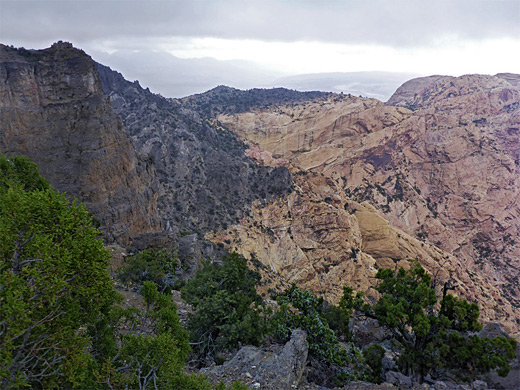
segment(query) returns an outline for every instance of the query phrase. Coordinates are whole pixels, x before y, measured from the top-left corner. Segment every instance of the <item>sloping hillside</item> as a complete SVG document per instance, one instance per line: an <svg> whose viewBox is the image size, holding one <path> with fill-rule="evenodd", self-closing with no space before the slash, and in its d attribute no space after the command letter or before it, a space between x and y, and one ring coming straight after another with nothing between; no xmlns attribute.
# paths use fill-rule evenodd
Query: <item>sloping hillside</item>
<svg viewBox="0 0 520 390"><path fill-rule="evenodd" d="M367 201L394 227L445 251L436 261L447 256L456 268L461 267L461 276L450 276L474 281L458 283L459 292L469 298L479 298L486 319L499 320L510 329L519 330L519 271L520 267L519 208L520 106L518 75L480 76L474 75L456 78L436 76L411 81L399 89L386 106L377 100L336 95L310 102L272 107L247 113L218 116L219 122L251 144L251 153L268 162L288 162L294 171L314 172L332 178L342 196L359 203ZM381 249L376 257L389 259L397 257Z"/></svg>

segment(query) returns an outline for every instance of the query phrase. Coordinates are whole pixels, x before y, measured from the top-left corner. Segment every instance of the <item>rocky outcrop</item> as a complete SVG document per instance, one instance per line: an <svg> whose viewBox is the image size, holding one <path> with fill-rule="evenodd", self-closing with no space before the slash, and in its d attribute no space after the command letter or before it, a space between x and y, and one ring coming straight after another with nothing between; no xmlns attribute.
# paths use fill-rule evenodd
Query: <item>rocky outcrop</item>
<svg viewBox="0 0 520 390"><path fill-rule="evenodd" d="M443 264L441 268L461 269L456 278L460 280L458 292L466 298L479 301L484 320L497 320L510 331L517 332L520 328L519 291L520 227L520 152L518 138L520 131L520 91L518 85L519 75L503 74L495 76L464 76L460 77L434 76L405 83L389 101L392 105L386 105L376 100L334 95L311 102L264 108L247 113L220 115L218 121L250 143L250 154L271 165L289 164L297 175L298 171L322 174L337 184L337 191L364 207L375 206L369 215L362 210L351 210L362 233L373 238L371 242L362 237L359 249L379 262L378 266L400 263L390 259L417 256L424 246L436 253L431 264ZM409 250L402 247L403 237L407 237Z"/></svg>
<svg viewBox="0 0 520 390"><path fill-rule="evenodd" d="M414 102L418 97L431 88L440 81L444 81L453 79L455 77L438 75L432 75L434 76L422 77L413 79L406 82L396 90L387 102L390 105L398 105L411 108L415 108Z"/></svg>
<svg viewBox="0 0 520 390"><path fill-rule="evenodd" d="M295 283L301 287L312 291L336 304L341 297L343 286L348 285L359 291L364 291L369 298L374 298L378 295L374 288L376 283L375 275L378 268L408 268L415 258L442 283L451 280L457 287L456 293L480 304L501 298L495 288L479 275L471 278L464 265L459 259L392 226L368 202L358 203L347 197L337 182L326 176L313 173L301 173L294 176L294 192L274 202L254 204L251 215L224 231L208 233L205 237L216 243L224 243L229 248L260 264L258 271L263 275L261 292L272 292L285 288L288 283ZM493 315L493 309L485 305L482 315L486 319ZM486 292L486 298L480 295L481 290Z"/></svg>
<svg viewBox="0 0 520 390"><path fill-rule="evenodd" d="M198 233L197 243L205 231L226 227L246 215L253 200L275 198L291 190L291 178L287 169L262 166L244 155L245 145L233 134L210 122L189 107L199 108L202 95L188 103L164 98L140 87L138 82L128 82L118 73L94 62L83 52L66 43L59 42L48 49L38 51L1 47L1 118L0 151L7 154L26 154L38 164L42 173L58 189L76 197L85 204L101 222L106 238L126 245L131 243L138 249L169 246L187 233ZM214 251L210 248L187 248L184 242L183 248L195 256L203 257ZM258 103L266 100L270 94L260 90ZM272 91L279 98L288 99L287 92ZM222 101L229 105L234 92ZM212 92L212 96L226 93L218 90Z"/></svg>
<svg viewBox="0 0 520 390"><path fill-rule="evenodd" d="M109 241L115 240L122 244L129 244L130 237L161 230L161 225L157 212L156 202L160 187L151 164L137 153L124 129L123 124L103 92L94 63L83 51L73 48L71 44L59 42L48 49L36 51L0 46L0 152L7 155L24 154L37 163L41 172L55 188L84 202L100 222L106 237Z"/></svg>
<svg viewBox="0 0 520 390"><path fill-rule="evenodd" d="M221 381L228 385L238 380L254 389L287 390L298 388L304 379L304 373L307 361L308 351L305 332L297 328L292 334L291 339L283 346L275 344L269 347L260 347L248 346L241 348L233 358L222 365L208 368L200 371L216 384Z"/></svg>
<svg viewBox="0 0 520 390"><path fill-rule="evenodd" d="M258 260L263 265L259 271L264 275L262 282L266 284L264 290L277 290L285 285L280 283L280 278L290 283L297 283L300 287L308 289L325 296L332 301L339 301L344 283L351 283L353 287L362 289L367 287L368 280L375 275L375 259L361 251L362 238L357 219L343 207L347 200L335 191L334 183L321 175L295 175L294 180L295 190L287 196L276 201L267 203L255 203L251 215L224 231L209 233L205 236L211 241L225 243L231 250L235 250L246 257Z"/></svg>

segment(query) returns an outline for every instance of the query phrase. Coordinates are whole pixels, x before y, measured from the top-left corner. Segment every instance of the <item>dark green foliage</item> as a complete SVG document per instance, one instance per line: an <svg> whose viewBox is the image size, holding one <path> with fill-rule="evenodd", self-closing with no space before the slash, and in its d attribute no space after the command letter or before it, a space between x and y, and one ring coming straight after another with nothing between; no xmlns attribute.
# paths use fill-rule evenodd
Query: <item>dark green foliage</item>
<svg viewBox="0 0 520 390"><path fill-rule="evenodd" d="M318 358L330 361L334 361L337 348L339 342L334 332L329 326L326 320L320 316L319 308L322 304L322 299L318 299L310 291L301 289L294 285L276 298L281 308L274 315L272 320L273 330L273 335L282 342L287 342L294 330L299 328L307 331L307 341L309 348L309 353Z"/></svg>
<svg viewBox="0 0 520 390"><path fill-rule="evenodd" d="M183 368L190 350L187 332L181 326L177 313L177 309L170 296L166 294L159 293L155 284L148 281L143 284L141 292L145 301L145 308L142 312L134 308L116 310L118 321L116 329L123 329L127 330L117 332L118 347L106 360L101 373L100 381L112 388L137 388L141 389L150 388L183 388L188 389L209 388L208 384L201 378L187 376L184 372Z"/></svg>
<svg viewBox="0 0 520 390"><path fill-rule="evenodd" d="M415 336L420 337L426 337L430 330L430 319L429 314L432 310L437 300L434 289L430 287L431 278L421 266L417 265L407 272L402 267L395 276L391 269L382 269L378 271L376 277L382 281L376 289L383 295L373 308L378 321L388 327L397 330L401 339L409 339ZM418 343L423 343L427 340L420 339Z"/></svg>
<svg viewBox="0 0 520 390"><path fill-rule="evenodd" d="M478 337L471 333L481 330L481 326L478 321L479 310L477 305L447 294L448 286L444 286L440 306L430 277L416 261L408 272L401 268L396 274L391 269L380 269L376 276L381 281L377 288L382 296L373 307L364 304L363 311L369 316L377 319L380 324L388 328L397 342L399 356L397 363L401 370L408 375L413 375L417 381L421 382L425 375L449 369L456 369L460 372L467 370L465 376L472 376L479 372L485 372L498 367L500 375L507 374L509 367L508 363L514 355L514 342L499 336L492 340Z"/></svg>
<svg viewBox="0 0 520 390"><path fill-rule="evenodd" d="M368 367L366 376L366 380L370 382L379 384L383 382L383 371L382 360L384 356L385 352L384 348L377 344L371 344L367 349L363 351L363 356L365 363Z"/></svg>
<svg viewBox="0 0 520 390"><path fill-rule="evenodd" d="M249 387L239 382L234 382L231 386L227 387L222 383L224 382L220 382L215 388L215 390L249 390Z"/></svg>
<svg viewBox="0 0 520 390"><path fill-rule="evenodd" d="M175 271L179 264L177 254L167 250L161 250L157 251L150 249L141 252L128 258L123 265L117 272L117 278L126 285L140 285L147 281L153 282L162 290L169 286L173 286L175 280Z"/></svg>
<svg viewBox="0 0 520 390"><path fill-rule="evenodd" d="M320 314L325 318L331 329L333 329L338 337L342 337L346 339L350 339L349 322L353 310L363 304L362 300L363 294L359 292L354 296L352 287L344 286L343 289L343 294L337 306L325 304L320 307Z"/></svg>
<svg viewBox="0 0 520 390"><path fill-rule="evenodd" d="M320 315L320 308L323 304L322 298L318 299L309 291L302 290L294 285L276 298L281 308L275 313L271 321L272 333L279 341L284 342L288 341L293 331L299 328L305 330L307 334L307 341L310 356L326 364L336 377L337 385L359 378L363 371L360 367L361 359L360 351L353 344L349 344L348 348L341 347L335 333L330 327L326 319ZM341 310L350 310L346 303Z"/></svg>
<svg viewBox="0 0 520 390"><path fill-rule="evenodd" d="M351 336L349 328L349 321L351 313L349 310L346 310L342 307L333 305L325 304L319 308L320 315L325 319L329 326L335 333L339 337L346 340L350 339Z"/></svg>
<svg viewBox="0 0 520 390"><path fill-rule="evenodd" d="M82 206L68 201L64 196L53 191L44 179L39 176L35 165L25 158L20 157L8 160L1 156L0 163L2 174L0 178L0 377L2 388L15 388L27 386L34 388L74 387L87 382L91 379L89 371L94 364L94 359L88 351L96 349L95 341L89 337L88 330L98 326L117 298L107 270L108 254L98 237L99 232L91 226L92 222L89 212Z"/></svg>
<svg viewBox="0 0 520 390"><path fill-rule="evenodd" d="M218 351L237 347L239 343L258 345L266 331L267 321L264 315L264 310L261 297L256 293L255 287L260 278L259 274L247 268L246 260L235 252L224 257L221 264L207 264L197 272L195 278L189 280L182 290L182 297L190 304L194 306L194 313L190 315L188 325L194 350L199 354L214 356Z"/></svg>
<svg viewBox="0 0 520 390"><path fill-rule="evenodd" d="M97 380L99 385L113 389L172 389L195 390L210 390L214 388L204 376L195 374L189 375L184 372L184 366L190 350L188 333L181 325L177 313L177 309L170 295L158 292L156 284L147 280L143 285L141 292L145 302L145 307L142 311L132 307L124 309L120 308L115 308L114 312L117 346L107 357L101 365ZM239 382L229 387L218 385L215 389L241 390L246 389Z"/></svg>
<svg viewBox="0 0 520 390"><path fill-rule="evenodd" d="M4 155L0 154L0 192L5 192L9 188L16 187L24 191L45 190L50 189L50 184L38 173L37 165L24 156L17 156L7 159Z"/></svg>
<svg viewBox="0 0 520 390"><path fill-rule="evenodd" d="M145 281L141 292L145 300L145 308L142 312L134 308L122 309L116 305L120 297L115 291L108 272L108 254L99 238L99 231L93 228L90 213L82 206L53 191L45 180L39 176L35 165L25 158L19 157L9 160L0 155L0 385L2 389L30 388L35 389L143 389L159 388L197 390L212 390L212 386L204 377L185 374L183 370L189 350L188 334L181 326L171 296L159 293L154 283ZM232 389L243 389L237 383Z"/></svg>
<svg viewBox="0 0 520 390"><path fill-rule="evenodd" d="M475 335L465 337L456 332L445 335L440 348L440 359L442 366L457 371L460 377L467 377L468 380L475 380L478 373L483 372L487 372L493 369L497 369L497 373L501 376L507 376L511 368L509 362L515 357L516 341L500 336L492 339L486 338L481 338Z"/></svg>

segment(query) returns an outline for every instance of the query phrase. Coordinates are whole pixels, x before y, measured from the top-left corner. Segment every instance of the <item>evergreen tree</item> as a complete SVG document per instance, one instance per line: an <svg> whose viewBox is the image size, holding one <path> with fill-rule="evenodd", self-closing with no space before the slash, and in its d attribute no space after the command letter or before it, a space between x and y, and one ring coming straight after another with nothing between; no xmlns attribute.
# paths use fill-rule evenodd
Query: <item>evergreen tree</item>
<svg viewBox="0 0 520 390"><path fill-rule="evenodd" d="M186 285L182 290L182 297L194 307L194 312L190 315L188 325L194 350L200 354L214 356L218 351L237 347L239 343L258 345L266 331L267 321L263 314L264 310L262 299L256 292L255 287L260 278L259 274L247 268L246 260L240 255L235 252L224 257L221 264L207 264L197 272L195 277L188 281Z"/></svg>
<svg viewBox="0 0 520 390"><path fill-rule="evenodd" d="M24 157L6 158L0 154L0 388L5 389L31 388L36 389L141 389L160 388L194 390L210 390L214 388L207 379L199 375L187 375L183 369L190 349L187 332L182 328L171 296L159 293L154 282L145 282L141 291L145 302L145 309L141 311L134 308L124 309L117 305L120 297L115 290L108 271L109 253L104 247L89 212L81 205L54 191L46 180L39 175L36 165ZM228 389L244 390L246 386L236 383ZM216 388L225 390L226 386L220 384Z"/></svg>
<svg viewBox="0 0 520 390"><path fill-rule="evenodd" d="M377 287L381 297L373 307L367 304L361 306L366 315L377 319L379 323L389 329L398 346L399 357L397 363L403 372L414 377L416 381L421 382L425 375L444 369L471 370L473 374L498 368L501 375L507 375L510 368L508 362L513 358L516 345L514 340L501 337L493 339L480 338L473 333L480 330L481 326L478 321L479 309L477 305L447 294L448 289L446 284L439 302L430 277L416 261L408 271L402 268L396 273L389 269L380 269L376 276L381 281Z"/></svg>
<svg viewBox="0 0 520 390"><path fill-rule="evenodd" d="M3 388L15 388L27 386L35 388L54 388L84 385L91 381L90 369L94 364L93 354L88 351L97 350L88 331L97 328L117 298L107 270L108 253L98 238L99 231L92 227L92 219L85 207L74 202L70 203L66 197L52 190L49 185L38 173L36 165L23 157L6 158L0 155L0 382Z"/></svg>
<svg viewBox="0 0 520 390"><path fill-rule="evenodd" d="M363 373L365 369L362 364L361 351L352 343L342 347L335 332L330 326L327 319L323 314L323 298L317 298L311 291L302 290L294 285L275 298L280 305L280 309L274 314L271 320L272 335L281 342L287 342L295 329L301 329L305 331L310 358L315 360L322 369L327 371L335 385L341 385L350 381L363 378ZM339 318L346 319L348 328L348 320L356 298L352 298L352 288L345 287L343 297L338 306L329 306L325 312L335 320Z"/></svg>

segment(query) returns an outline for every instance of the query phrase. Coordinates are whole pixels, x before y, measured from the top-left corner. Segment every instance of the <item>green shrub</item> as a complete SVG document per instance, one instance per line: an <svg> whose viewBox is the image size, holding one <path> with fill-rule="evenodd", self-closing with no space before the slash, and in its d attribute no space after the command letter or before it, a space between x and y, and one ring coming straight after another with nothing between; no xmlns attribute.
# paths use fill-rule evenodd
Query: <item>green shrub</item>
<svg viewBox="0 0 520 390"><path fill-rule="evenodd" d="M341 346L335 333L330 327L326 319L320 315L320 308L323 304L322 298L317 298L309 291L300 289L294 285L276 298L281 308L273 316L271 320L271 333L279 342L287 342L294 330L299 328L305 330L307 334L307 342L310 356L328 367L335 376L336 385L362 378L363 372L360 350L351 343L346 346Z"/></svg>
<svg viewBox="0 0 520 390"><path fill-rule="evenodd" d="M188 332L181 327L171 296L159 293L155 284L144 280L141 292L146 302L143 312L133 308L123 309L116 304L121 298L115 291L108 270L108 253L99 237L99 231L92 227L93 221L85 207L54 191L38 173L36 165L23 157L7 159L0 154L0 388L5 389L29 388L34 389L125 389L132 388L147 389L158 388L196 390L209 390L213 388L207 379L199 375L186 375L184 368L189 351ZM229 389L243 389L239 383Z"/></svg>
<svg viewBox="0 0 520 390"><path fill-rule="evenodd" d="M89 332L93 329L102 329L108 314L117 296L107 269L109 255L99 238L99 231L93 228L90 214L84 206L69 201L65 196L54 191L38 173L36 166L23 156L10 159L0 156L0 387L5 389L27 387L36 388L58 388L92 386L92 372L95 368L95 356L100 354L99 340Z"/></svg>
<svg viewBox="0 0 520 390"><path fill-rule="evenodd" d="M382 360L385 354L385 349L378 344L371 344L367 349L363 351L363 356L365 363L367 367L366 379L370 382L379 384L383 382L383 371Z"/></svg>
<svg viewBox="0 0 520 390"><path fill-rule="evenodd" d="M221 350L234 348L240 344L249 344L258 345L266 332L267 324L262 298L256 293L255 287L260 278L259 274L248 269L245 258L235 253L223 257L222 264L207 264L197 272L195 277L188 281L182 289L182 297L194 307L194 312L189 315L188 327L195 352L205 356L213 356Z"/></svg>
<svg viewBox="0 0 520 390"><path fill-rule="evenodd" d="M49 183L39 174L37 165L24 156L15 156L9 159L0 153L0 191L6 192L8 188L13 188L15 187L23 191L29 192L37 190L41 191L50 189Z"/></svg>
<svg viewBox="0 0 520 390"><path fill-rule="evenodd" d="M151 281L157 285L159 289L163 290L169 287L173 288L177 280L174 273L179 265L179 262L177 254L168 250L157 250L149 249L127 258L121 268L117 272L116 277L127 286L134 285L138 286L147 281Z"/></svg>
<svg viewBox="0 0 520 390"><path fill-rule="evenodd" d="M338 337L342 337L347 340L351 339L351 334L349 328L349 323L353 310L361 304L362 293L357 293L354 297L352 288L344 285L343 290L343 294L338 305L331 305L324 302L319 308L320 314L325 318L331 329L335 332Z"/></svg>
<svg viewBox="0 0 520 390"><path fill-rule="evenodd" d="M377 319L379 324L391 330L398 355L397 363L402 372L412 376L420 383L427 374L434 374L440 370L457 370L462 377L474 378L476 374L496 368L500 375L506 375L510 369L509 362L514 356L516 341L499 336L494 339L480 338L474 334L481 329L478 306L448 294L449 285L445 283L440 303L430 276L418 262L414 262L409 271L402 268L395 272L390 269L380 269L376 276L380 281L377 289L381 296L374 306L365 304L362 309L367 316Z"/></svg>

